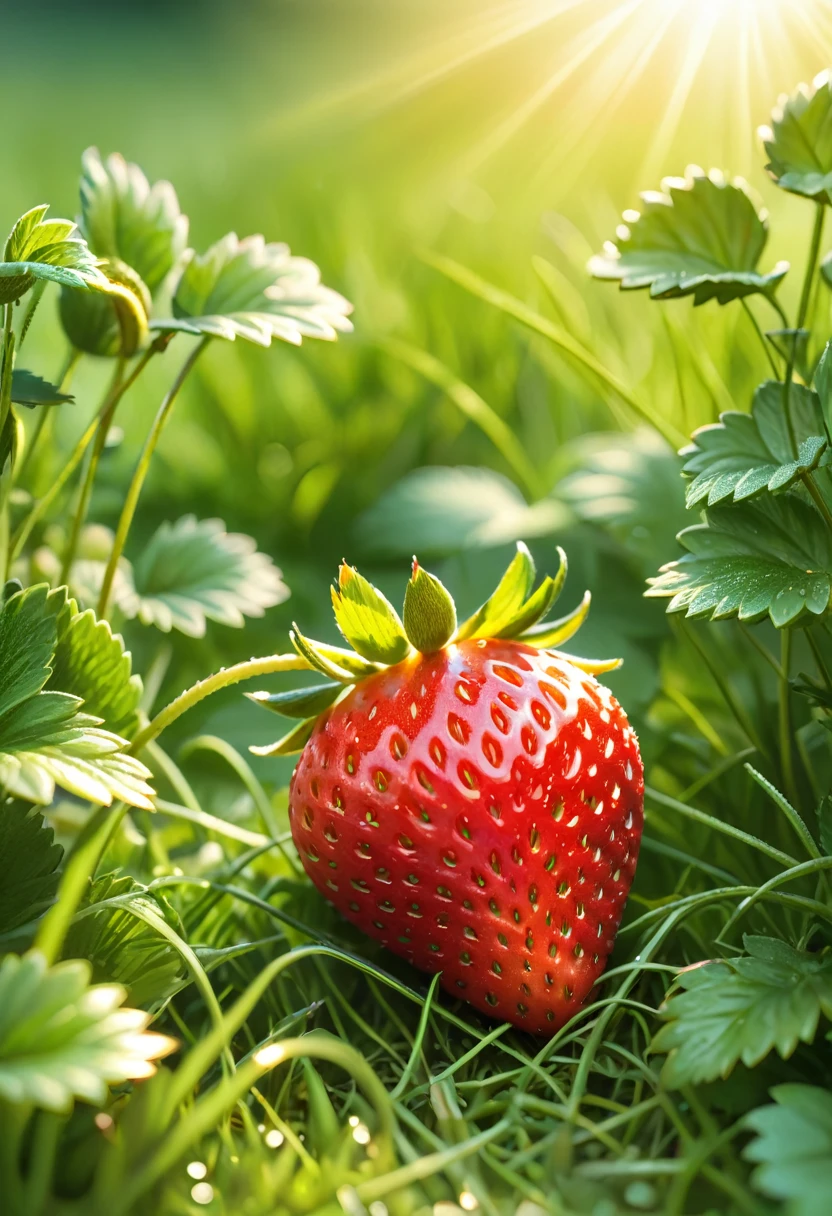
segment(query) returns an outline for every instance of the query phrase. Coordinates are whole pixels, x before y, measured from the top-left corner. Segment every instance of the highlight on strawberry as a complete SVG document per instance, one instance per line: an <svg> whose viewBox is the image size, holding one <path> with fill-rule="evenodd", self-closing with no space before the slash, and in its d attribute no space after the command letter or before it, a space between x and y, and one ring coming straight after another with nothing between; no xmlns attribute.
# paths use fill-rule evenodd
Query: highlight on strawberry
<svg viewBox="0 0 832 1216"><path fill-rule="evenodd" d="M546 621L564 585L568 564L561 548L558 572L534 589L535 566L528 548L522 543L492 596L461 625L448 589L414 559L401 618L384 595L351 567L342 563L332 597L336 623L350 649L310 640L295 626L291 636L296 652L327 681L288 692L248 694L258 704L299 722L275 744L250 750L262 755L301 754L289 790L291 832L306 871L318 889L350 922L425 972L441 972L442 987L486 1013L539 1034L551 1034L582 1006L608 961L636 867L643 822L643 770L637 739L620 704L595 677L618 666L620 661L579 659L558 649L577 632L589 612L589 592L574 611L555 621Z"/></svg>

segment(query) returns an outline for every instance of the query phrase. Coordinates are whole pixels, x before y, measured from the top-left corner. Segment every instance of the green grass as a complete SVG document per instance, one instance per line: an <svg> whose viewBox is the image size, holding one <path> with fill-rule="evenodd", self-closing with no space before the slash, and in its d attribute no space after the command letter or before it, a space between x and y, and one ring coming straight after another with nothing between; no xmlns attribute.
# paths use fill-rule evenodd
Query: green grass
<svg viewBox="0 0 832 1216"><path fill-rule="evenodd" d="M23 1216L169 1214L446 1216L472 1210L491 1216L747 1213L779 1211L784 1182L753 1183L748 1112L767 1105L774 1085L832 1086L825 1020L813 1044L810 1023L832 1009L825 964L830 941L828 801L832 764L827 732L806 697L785 701L790 742L784 754L780 639L771 625L678 622L642 594L646 579L678 552L673 536L689 520L673 442L732 407L745 410L769 367L758 333L744 310L657 305L589 281L584 264L618 220L624 159L589 171L575 199L556 195L557 173L526 192L493 184L491 210L444 188L436 163L390 161L390 129L421 131L413 110L383 114L358 133L287 121L338 58L337 32L321 51L301 20L270 60L253 18L231 31L213 9L199 30L177 23L167 43L146 26L83 31L98 67L67 82L57 53L66 31L56 16L26 113L6 134L8 165L0 196L8 221L42 197L72 215L79 153L93 141L174 179L200 249L231 227L283 239L321 264L325 279L355 303L356 333L337 345L261 351L216 342L188 382L158 449L126 552L137 557L160 522L192 512L251 535L280 564L292 598L238 631L211 624L204 639L162 635L113 615L146 679L148 716L220 666L287 650L289 623L335 642L327 588L343 555L390 593L399 587L420 521L401 511L399 550L374 548L370 512L380 500L393 513L400 479L425 466L481 468L508 479L524 501L557 507L558 530L530 542L544 568L556 540L570 555L566 610L590 587L595 603L580 644L588 654L622 654L625 667L608 678L641 738L648 785L643 853L614 956L593 1001L548 1043L487 1021L340 921L303 876L288 833L285 791L292 761L250 757L247 746L272 740L274 727L232 687L187 713L145 754L161 799L155 813L134 809L120 818L65 938L41 921L38 940L91 963L95 981L118 984L180 1047L153 1078L60 1116L0 1103L0 1204ZM744 935L768 936L801 952L782 988L798 991L793 1039L747 1064L730 1052L727 1075L676 1076L653 1046L678 969L706 960L744 957ZM181 355L160 356L124 403L93 494L90 518L112 528L152 416ZM28 473L36 495L48 489L98 405L110 369L88 358L72 383L78 404L58 411ZM466 614L484 599L508 546L474 546L450 519L450 539L431 563ZM79 800L59 795L46 816L69 857L82 858L98 821ZM55 378L66 352L49 296L34 321L26 359ZM802 257L809 238L798 204L768 188L766 199L781 227L775 256ZM828 629L792 631L791 677L830 663ZM37 582L43 549L65 535L67 493L38 528L21 578ZM813 303L816 330L828 330L829 296L822 286ZM29 63L14 61L8 77L18 96L31 79ZM3 949L24 950L33 938L24 926L8 934ZM230 66L241 69L233 101L220 86ZM750 302L761 327L774 324L763 302ZM787 282L784 296L793 312L800 284ZM261 681L274 690L288 686L279 673ZM443 257L492 284L477 285Z"/></svg>

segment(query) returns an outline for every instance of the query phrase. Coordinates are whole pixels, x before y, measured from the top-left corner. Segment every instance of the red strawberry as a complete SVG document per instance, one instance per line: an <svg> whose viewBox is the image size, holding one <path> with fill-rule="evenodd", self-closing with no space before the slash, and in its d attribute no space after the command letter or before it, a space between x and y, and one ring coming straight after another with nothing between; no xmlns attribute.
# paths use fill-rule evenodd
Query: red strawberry
<svg viewBox="0 0 832 1216"><path fill-rule="evenodd" d="M311 731L293 777L289 800L292 833L306 871L322 893L352 922L424 971L441 971L443 987L485 1012L537 1033L551 1033L580 1007L607 962L635 870L642 828L643 772L636 739L619 704L592 675L549 646L575 630L586 615L588 600L566 620L532 630L535 596L547 611L564 580L550 581L528 600L530 556L522 548L511 569L524 575L506 609L505 578L490 602L456 632L444 587L415 566L405 610L404 658L363 675L341 669L341 684L259 699L282 712L327 696L338 701L289 739L296 745ZM343 566L335 610L344 633L365 654L395 656L392 607L359 576ZM332 674L349 654L298 638L299 651ZM356 604L379 614L362 634L356 626ZM506 637L519 623L527 640Z"/></svg>

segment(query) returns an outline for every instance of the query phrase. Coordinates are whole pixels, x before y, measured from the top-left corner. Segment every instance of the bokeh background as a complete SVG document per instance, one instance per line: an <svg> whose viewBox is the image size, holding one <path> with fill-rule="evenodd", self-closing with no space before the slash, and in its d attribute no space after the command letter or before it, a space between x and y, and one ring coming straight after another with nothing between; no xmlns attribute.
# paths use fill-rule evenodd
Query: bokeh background
<svg viewBox="0 0 832 1216"><path fill-rule="evenodd" d="M80 153L90 144L139 162L150 177L173 181L199 250L230 229L283 240L321 265L325 280L355 302L355 333L337 344L263 350L215 342L176 409L141 504L133 551L163 518L219 516L275 556L292 591L291 600L239 632L214 625L205 641L178 639L162 696L235 659L284 649L293 617L311 634L335 640L327 587L342 556L357 564L399 602L413 549L449 584L465 612L485 597L517 537L527 537L542 568L554 566L556 542L571 558L565 609L589 586L596 604L578 645L585 654L622 654L626 665L609 680L628 706L661 784L662 748L690 719L699 663L678 647L668 675L670 628L660 603L642 600L645 579L677 552L674 535L686 522L674 451L551 346L427 266L423 251L442 251L525 301L572 334L682 433L715 419L721 409L745 408L766 367L744 311L678 302L664 309L589 279L585 264L644 190L693 162L744 175L771 210L772 233L763 268L782 258L799 260L809 240L805 208L768 184L757 131L780 93L832 63L832 4L819 0L269 0L66 4L4 5L2 214L7 222L38 201L75 215ZM109 449L92 514L112 525L128 472L171 371L175 354L160 360L121 408L119 442ZM452 400L389 347L392 338L428 353L484 400L517 437L525 459L512 462ZM87 359L73 385L78 405L62 412L38 475L45 485L94 408L106 370ZM275 726L232 691L186 723L244 745L268 740ZM43 374L56 375L64 354L52 304L40 310L30 343ZM136 626L127 637L144 665L155 656L159 637ZM277 781L285 772L272 760L262 771ZM677 761L666 785L685 781ZM763 327L776 323L758 304Z"/></svg>

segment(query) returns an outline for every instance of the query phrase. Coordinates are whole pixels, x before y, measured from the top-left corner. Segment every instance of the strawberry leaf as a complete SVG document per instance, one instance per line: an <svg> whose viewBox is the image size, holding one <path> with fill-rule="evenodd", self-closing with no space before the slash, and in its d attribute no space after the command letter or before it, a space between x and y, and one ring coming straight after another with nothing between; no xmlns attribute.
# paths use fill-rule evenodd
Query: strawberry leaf
<svg viewBox="0 0 832 1216"><path fill-rule="evenodd" d="M0 782L10 795L48 805L57 785L83 798L108 806L115 797L145 809L152 809L149 772L141 762L124 753L125 739L100 727L101 719L82 712L83 701L74 688L85 690L93 702L122 710L135 701L136 686L129 683L129 665L108 629L91 634L87 622L74 630L74 603L66 600L65 589L50 593L44 585L11 595L0 611ZM103 688L103 680L125 678L127 682L121 691ZM65 687L54 687L59 680Z"/></svg>
<svg viewBox="0 0 832 1216"><path fill-rule="evenodd" d="M103 286L104 279L97 267L96 260L84 240L74 234L76 225L64 219L45 220L48 206L43 205L31 209L16 222L6 243L3 260L0 264L0 303L7 303L18 299L33 286L36 280L54 281L68 287L85 289L91 286Z"/></svg>
<svg viewBox="0 0 832 1216"><path fill-rule="evenodd" d="M12 372L12 383L11 398L12 402L31 408L38 406L49 406L62 404L74 401L74 397L68 394L62 393L58 388L34 373L25 369L16 369Z"/></svg>
<svg viewBox="0 0 832 1216"><path fill-rule="evenodd" d="M312 734L318 719L317 716L304 720L273 744L264 746L252 746L248 749L254 754L263 757L292 755L302 751Z"/></svg>
<svg viewBox="0 0 832 1216"><path fill-rule="evenodd" d="M128 162L117 152L102 160L98 148L90 147L82 154L82 174L80 183L81 213L79 228L93 253L102 258L119 259L135 270L151 293L155 293L181 258L187 245L188 219L181 213L175 190L168 181L158 181L151 185L139 166Z"/></svg>
<svg viewBox="0 0 832 1216"><path fill-rule="evenodd" d="M85 711L100 719L107 730L129 738L136 727L137 711L142 692L140 676L131 674L132 662L130 653L125 650L121 636L113 634L107 621L97 620L92 609L78 613L72 600L58 619L58 633L51 674L46 688L61 689L82 698Z"/></svg>
<svg viewBox="0 0 832 1216"><path fill-rule="evenodd" d="M0 1096L15 1104L29 1103L53 1111L68 1111L77 1097L99 1105L105 1100L108 1084L150 1076L155 1070L152 1061L176 1048L174 1039L146 1031L150 1015L137 1010L120 1008L126 993L119 985L89 987L90 967L85 961L64 962L49 968L42 955L32 952L22 958L9 954L0 963Z"/></svg>
<svg viewBox="0 0 832 1216"><path fill-rule="evenodd" d="M519 639L542 649L559 646L567 641L577 633L587 618L591 603L591 593L587 590L578 606L570 613L555 621L540 623L522 633Z"/></svg>
<svg viewBox="0 0 832 1216"><path fill-rule="evenodd" d="M496 637L504 629L509 628L518 617L526 602L534 582L535 574L535 565L527 546L520 541L515 555L493 594L457 631L457 640L481 637Z"/></svg>
<svg viewBox="0 0 832 1216"><path fill-rule="evenodd" d="M61 846L55 843L53 829L46 824L42 815L22 802L8 802L0 808L0 855L2 859L4 876L0 891L0 934L6 933L36 918L50 906L58 889L59 867L63 853Z"/></svg>
<svg viewBox="0 0 832 1216"><path fill-rule="evenodd" d="M267 348L275 337L299 346L304 336L335 341L339 332L349 332L352 327L347 317L352 308L341 295L321 285L318 268L309 260L291 256L285 244L267 244L260 235L240 239L231 232L201 255L192 254L186 265L173 301L173 317L152 322L150 327L165 332L180 330L194 334L217 337L232 341L239 337Z"/></svg>
<svg viewBox="0 0 832 1216"><path fill-rule="evenodd" d="M143 920L109 901L129 898L131 903L143 902L158 914L160 905L154 900L139 896L140 887L132 878L109 873L97 878L90 885L79 915L68 929L62 952L66 958L83 958L91 964L93 982L116 983L125 988L131 1004L146 1009L169 997L180 986L183 970L182 959L169 943Z"/></svg>
<svg viewBox="0 0 832 1216"><path fill-rule="evenodd" d="M385 493L358 519L357 534L363 552L386 557L408 557L415 552L424 557L446 556L468 548L496 546L553 534L570 522L570 512L555 498L546 498L532 505L527 503L518 489L505 477L486 469L461 467L428 467L412 471Z"/></svg>
<svg viewBox="0 0 832 1216"><path fill-rule="evenodd" d="M389 601L371 584L353 568L343 563L340 568L338 584L331 592L336 622L341 633L359 655L371 662L394 664L404 659L410 653L411 647L401 621Z"/></svg>
<svg viewBox="0 0 832 1216"><path fill-rule="evenodd" d="M770 127L759 129L769 160L768 169L777 184L785 190L826 203L830 201L829 192L832 188L832 78L827 70L815 77L811 86L802 84L774 110Z"/></svg>
<svg viewBox="0 0 832 1216"><path fill-rule="evenodd" d="M414 559L411 577L406 587L403 616L404 627L411 644L424 655L442 649L453 636L457 626L456 608L453 599L440 580L419 566L418 562Z"/></svg>
<svg viewBox="0 0 832 1216"><path fill-rule="evenodd" d="M815 507L794 494L767 496L755 502L707 510L705 523L683 530L678 539L690 551L678 560L664 566L646 594L653 597L672 597L667 612L685 611L687 616L720 619L736 616L745 621L759 620L768 614L777 628L792 624L807 614L822 616L828 612L832 585L832 547L823 522Z"/></svg>
<svg viewBox="0 0 832 1216"><path fill-rule="evenodd" d="M751 1180L754 1187L768 1197L790 1201L788 1210L796 1216L822 1216L827 1211L832 1190L832 1093L817 1086L793 1083L774 1086L770 1091L775 1103L751 1111L744 1124L758 1135L743 1151L746 1159L756 1164Z"/></svg>
<svg viewBox="0 0 832 1216"><path fill-rule="evenodd" d="M327 683L279 693L257 692L244 694L253 702L285 717L306 719L311 716L317 716L330 706L343 690L343 685L339 683Z"/></svg>
<svg viewBox="0 0 832 1216"><path fill-rule="evenodd" d="M130 619L135 618L164 632L174 629L193 637L204 637L207 620L234 627L243 627L245 617L260 617L269 608L283 601L289 595L280 573L269 557L257 551L255 542L248 536L226 532L222 521L215 519L198 521L189 514L174 523L163 523L145 547L132 569L126 568L116 592L117 607Z"/></svg>
<svg viewBox="0 0 832 1216"><path fill-rule="evenodd" d="M781 261L770 274L760 274L757 268L767 241L766 214L758 211L740 178L732 182L713 170L707 175L697 168L689 168L685 177L665 179L662 192L644 192L642 213L626 211L615 242L607 242L604 253L590 260L589 269L596 278L618 280L623 289L650 288L651 298L666 299L692 295L696 306L715 298L720 305L755 293L772 294L789 267Z"/></svg>
<svg viewBox="0 0 832 1216"><path fill-rule="evenodd" d="M789 392L789 405L795 433L803 437L795 459L791 446L784 410L785 385L775 381L767 381L755 392L751 415L732 411L722 414L719 423L701 428L693 434L693 444L681 452L686 460L682 471L693 480L687 488L687 507L705 501L710 507L727 499L738 502L767 491L774 493L787 489L806 472L816 468L828 445L820 403L816 394L800 385L791 385Z"/></svg>
<svg viewBox="0 0 832 1216"><path fill-rule="evenodd" d="M775 1048L784 1060L793 1054L799 1042L812 1043L821 1015L832 1018L832 956L802 953L781 940L762 937L746 937L747 957L703 964L682 972L677 981L683 990L670 997L664 1012L667 1023L653 1040L652 1051L668 1054L662 1073L664 1083L674 1088L727 1077L739 1061L751 1068Z"/></svg>

